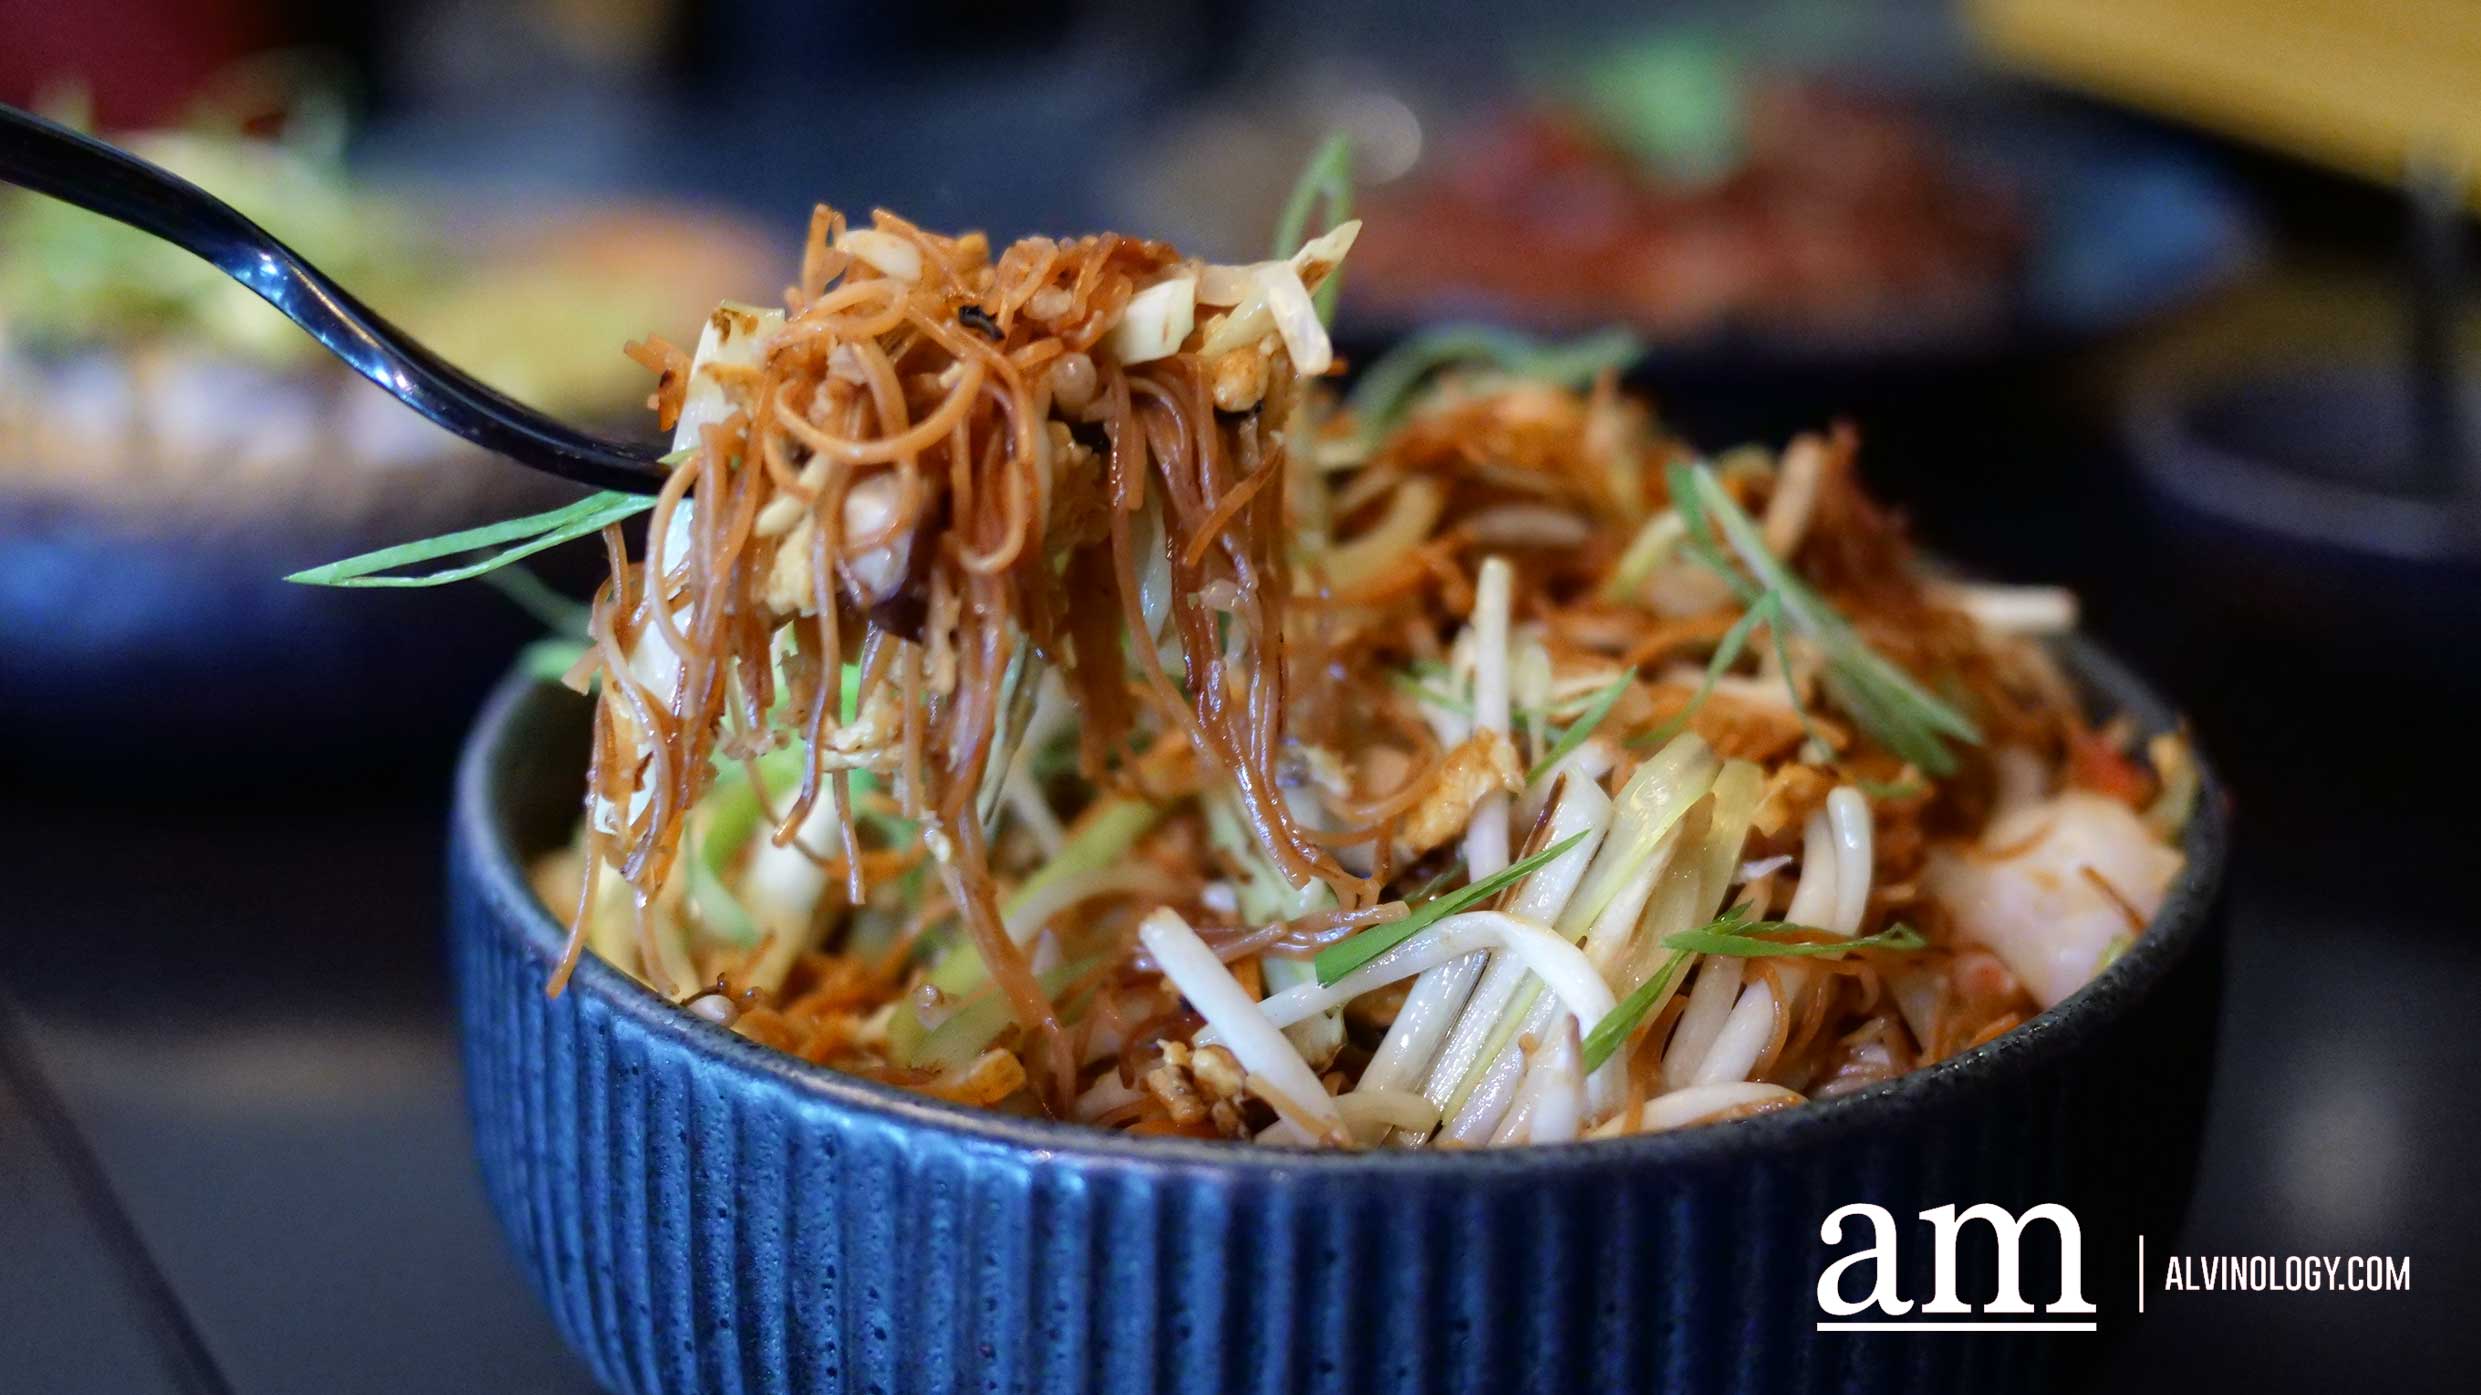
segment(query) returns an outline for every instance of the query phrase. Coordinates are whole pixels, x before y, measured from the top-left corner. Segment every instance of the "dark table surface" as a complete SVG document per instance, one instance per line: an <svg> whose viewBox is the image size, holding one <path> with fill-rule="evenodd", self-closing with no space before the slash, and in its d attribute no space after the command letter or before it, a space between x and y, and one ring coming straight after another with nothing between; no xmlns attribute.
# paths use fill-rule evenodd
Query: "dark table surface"
<svg viewBox="0 0 2481 1395"><path fill-rule="evenodd" d="M190 774L194 757L64 780L58 770L19 779L7 798L1 975L32 1049L224 1382L243 1392L590 1390L523 1282L484 1206L470 1158L437 936L447 741L459 714L430 729L395 733L387 769ZM1923 529L1945 549L2011 577L2058 576L2088 589L2090 621L2187 701L2237 789L2242 837L2231 889L2233 938L2206 1158L2182 1253L2410 1255L2412 1291L2386 1294L2156 1294L2149 1319L2117 1341L2102 1389L2468 1389L2481 1353L2481 1191L2470 1179L2481 1127L2468 1093L2481 1074L2481 946L2470 910L2447 895L2472 859L2470 688L2452 663L2369 669L2362 660L2250 637L2246 595L2217 610L2189 605L2180 547L2084 543L2142 510L2100 460L1945 489ZM158 1356L147 1306L22 1089L0 1083L0 1385L31 1391L184 1389Z"/></svg>

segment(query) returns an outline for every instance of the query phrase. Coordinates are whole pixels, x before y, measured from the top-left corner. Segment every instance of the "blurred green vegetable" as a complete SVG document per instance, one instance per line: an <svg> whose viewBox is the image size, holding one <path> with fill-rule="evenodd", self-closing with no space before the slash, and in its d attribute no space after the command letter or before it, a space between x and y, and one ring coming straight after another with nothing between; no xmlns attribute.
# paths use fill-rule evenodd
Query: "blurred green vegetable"
<svg viewBox="0 0 2481 1395"><path fill-rule="evenodd" d="M1726 178L1744 160L1747 141L1746 80L1738 53L1720 37L1691 29L1665 33L1608 50L1581 64L1571 88L1581 109L1606 138L1642 161L1669 184L1688 187L1708 185Z"/></svg>
<svg viewBox="0 0 2481 1395"><path fill-rule="evenodd" d="M284 364L313 359L324 351L276 311L203 260L147 234L53 199L12 189L0 197L0 320L12 340L44 351L143 343L170 337L261 362ZM201 186L275 234L365 300L384 302L419 282L424 271L410 211L350 184L330 140L270 139L204 127L114 136L114 143Z"/></svg>

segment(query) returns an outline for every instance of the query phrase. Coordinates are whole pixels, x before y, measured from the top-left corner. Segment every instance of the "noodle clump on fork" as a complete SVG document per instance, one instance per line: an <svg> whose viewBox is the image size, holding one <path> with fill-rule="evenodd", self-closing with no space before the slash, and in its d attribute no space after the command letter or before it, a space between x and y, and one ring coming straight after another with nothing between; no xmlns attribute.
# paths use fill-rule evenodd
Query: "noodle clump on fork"
<svg viewBox="0 0 2481 1395"><path fill-rule="evenodd" d="M788 1053L947 1099L1137 1130L1329 1145L1537 1143L1706 1123L1865 1087L1981 1043L2065 997L2141 934L2174 877L2197 775L2182 741L2089 724L2040 641L2074 621L2063 593L1945 582L1917 564L1898 520L1864 496L1849 430L1703 458L1616 388L1616 355L1460 330L1409 341L1339 396L1318 294L1341 274L1359 226L1347 221L1261 264L1209 265L1144 239L940 236L882 212L861 228L821 208L783 308L720 307L689 352L657 339L634 345L676 449L639 558L605 526L610 568L570 683L596 696L587 810L576 844L537 869L546 898L574 909L567 971L588 948L705 1017Z"/></svg>

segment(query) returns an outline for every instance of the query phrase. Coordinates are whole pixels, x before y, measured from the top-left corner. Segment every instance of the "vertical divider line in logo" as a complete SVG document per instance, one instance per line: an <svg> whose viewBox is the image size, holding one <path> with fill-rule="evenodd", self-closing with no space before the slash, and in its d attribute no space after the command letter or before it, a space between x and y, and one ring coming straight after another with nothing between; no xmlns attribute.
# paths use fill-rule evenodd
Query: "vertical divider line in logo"
<svg viewBox="0 0 2481 1395"><path fill-rule="evenodd" d="M2137 1287L2138 1313L2142 1316L2146 1310L2146 1280L2147 1274L2145 1258L2146 1237L2141 1233L2138 1238Z"/></svg>

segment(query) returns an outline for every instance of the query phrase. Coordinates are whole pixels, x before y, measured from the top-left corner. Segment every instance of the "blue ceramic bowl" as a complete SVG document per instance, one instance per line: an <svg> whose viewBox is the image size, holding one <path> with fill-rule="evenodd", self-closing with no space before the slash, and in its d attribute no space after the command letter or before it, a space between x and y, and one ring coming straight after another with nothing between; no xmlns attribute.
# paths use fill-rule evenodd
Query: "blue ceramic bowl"
<svg viewBox="0 0 2481 1395"><path fill-rule="evenodd" d="M2193 1176L2214 1029L2226 815L2212 781L2188 838L2189 866L2148 935L2073 999L1984 1047L1864 1093L1728 1124L1618 1140L1500 1151L1313 1153L1119 1134L965 1110L811 1066L710 1026L590 957L558 999L544 993L564 932L527 889L525 859L566 839L578 810L588 709L568 692L511 680L487 707L460 768L451 858L453 959L473 1120L488 1195L560 1329L605 1385L626 1392L925 1391L2026 1391L2065 1388L2135 1316L2137 1235L2165 1253ZM1822 1243L1823 1218L1851 1201L1881 1204L1900 1222L1899 1290L1917 1303L1931 1293L1932 1248L1917 1213L1941 1205L2064 1203L2082 1223L2083 1294L2098 1306L2099 1334L1858 1334L1816 1331L1820 1271L1854 1246ZM2171 715L2111 660L2079 645L2068 656L2099 704L2159 728ZM2044 1304L2057 1294L2058 1248L2039 1225L2024 1257L2026 1298ZM1997 1247L1963 1246L1965 1297L1989 1293Z"/></svg>

